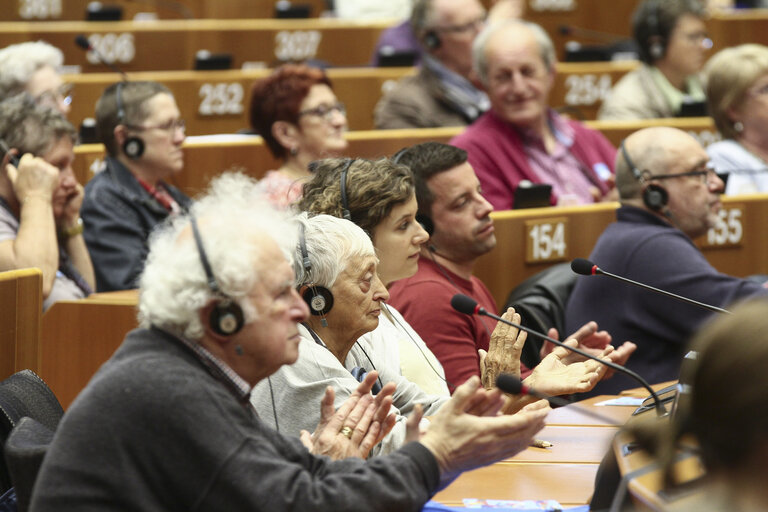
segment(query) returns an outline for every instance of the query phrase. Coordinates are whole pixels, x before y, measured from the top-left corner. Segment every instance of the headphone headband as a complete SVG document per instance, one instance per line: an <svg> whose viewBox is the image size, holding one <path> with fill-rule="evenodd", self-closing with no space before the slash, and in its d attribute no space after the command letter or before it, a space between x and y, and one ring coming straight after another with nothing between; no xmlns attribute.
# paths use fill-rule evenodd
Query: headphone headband
<svg viewBox="0 0 768 512"><path fill-rule="evenodd" d="M349 208L346 190L346 180L348 171L351 165L355 159L347 158L343 165L340 177L340 189L342 208L342 215L344 219L351 221L351 214Z"/></svg>

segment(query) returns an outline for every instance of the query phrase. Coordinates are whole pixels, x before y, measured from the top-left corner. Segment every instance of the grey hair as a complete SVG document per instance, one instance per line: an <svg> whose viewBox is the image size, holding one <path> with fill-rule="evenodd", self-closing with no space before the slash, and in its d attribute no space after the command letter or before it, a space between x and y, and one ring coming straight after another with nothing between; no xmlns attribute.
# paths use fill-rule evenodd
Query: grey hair
<svg viewBox="0 0 768 512"><path fill-rule="evenodd" d="M290 262L297 240L296 224L283 212L275 210L258 190L255 180L240 173L225 173L214 180L206 194L196 201L191 210L197 220L205 252L220 291L239 304L244 310L246 323L252 322L258 315L245 297L263 277L262 273L271 271L254 264L262 252L265 239L272 239ZM190 216L175 216L153 233L150 239L150 251L140 281L139 320L142 327L157 326L191 340L200 340L205 329L199 318L199 311L218 295L210 289L201 261L201 257L190 228Z"/></svg>
<svg viewBox="0 0 768 512"><path fill-rule="evenodd" d="M0 98L6 98L24 91L27 83L35 72L41 68L49 66L58 71L63 64L63 53L57 48L43 41L27 42L10 45L0 50Z"/></svg>
<svg viewBox="0 0 768 512"><path fill-rule="evenodd" d="M29 94L22 93L0 102L0 136L9 147L17 149L20 154L30 153L36 156L42 156L60 140L65 137L69 138L74 144L77 137L76 131L72 124L57 110L37 105Z"/></svg>
<svg viewBox="0 0 768 512"><path fill-rule="evenodd" d="M311 265L309 273L303 263L303 256L300 244L295 247L294 267L297 287L308 284L314 284L328 288L332 287L340 274L346 269L347 265L352 259L362 257L375 256L375 249L368 235L358 226L350 221L329 215L323 214L312 216L305 212L296 217L297 221L304 226L304 246Z"/></svg>
<svg viewBox="0 0 768 512"><path fill-rule="evenodd" d="M508 19L488 24L474 40L472 48L474 70L482 84L488 86L488 65L486 51L487 44L492 37L499 32L507 30L512 30L527 29L531 30L537 43L542 61L549 71L553 71L556 63L556 55L553 43L546 31L539 25L533 22L515 19Z"/></svg>

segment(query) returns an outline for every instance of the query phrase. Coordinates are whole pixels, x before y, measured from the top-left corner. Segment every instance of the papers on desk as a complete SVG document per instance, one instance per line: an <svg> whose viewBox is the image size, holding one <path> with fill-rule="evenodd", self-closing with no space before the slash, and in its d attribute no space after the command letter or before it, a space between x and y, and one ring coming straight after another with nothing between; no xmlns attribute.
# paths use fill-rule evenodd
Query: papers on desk
<svg viewBox="0 0 768 512"><path fill-rule="evenodd" d="M623 406L638 407L642 405L644 398L640 398L625 396L615 398L599 402L594 404L596 406Z"/></svg>

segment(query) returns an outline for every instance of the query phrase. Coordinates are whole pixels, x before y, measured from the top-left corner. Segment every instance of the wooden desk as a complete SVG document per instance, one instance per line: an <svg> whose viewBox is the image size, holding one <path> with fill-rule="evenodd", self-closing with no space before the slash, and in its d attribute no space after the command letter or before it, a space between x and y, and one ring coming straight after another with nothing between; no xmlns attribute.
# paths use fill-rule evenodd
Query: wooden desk
<svg viewBox="0 0 768 512"><path fill-rule="evenodd" d="M39 366L32 369L45 380L56 395L65 410L99 368L112 354L121 343L128 332L137 326L136 302L92 299L85 299L78 301L63 301L55 303L43 316L39 350Z"/></svg>
<svg viewBox="0 0 768 512"><path fill-rule="evenodd" d="M746 9L742 10L716 11L706 22L709 34L714 44L713 52L728 47L748 43L768 44L768 33L765 29L768 18L768 9Z"/></svg>
<svg viewBox="0 0 768 512"><path fill-rule="evenodd" d="M192 17L197 18L223 19L227 18L242 19L273 18L276 1L254 0L174 0L174 2L166 2L154 0L143 0L139 2L128 0L110 0L109 5L119 5L123 10L123 20L130 20L138 13L156 13L159 19ZM84 20L87 6L92 0L13 0L17 7L0 11L0 21L67 20ZM311 15L317 18L325 9L325 0L302 0L300 4L308 4L312 7Z"/></svg>
<svg viewBox="0 0 768 512"><path fill-rule="evenodd" d="M581 120L595 120L599 109L612 88L624 75L638 66L638 61L618 61L612 62L568 63L562 62L556 64L556 71L555 80L549 98L550 106L573 118Z"/></svg>
<svg viewBox="0 0 768 512"><path fill-rule="evenodd" d="M501 462L489 466L471 471L463 474L444 490L435 495L434 500L444 504L453 506L462 505L463 498L472 498L510 500L531 500L554 499L566 506L582 505L588 503L591 496L598 464L522 464L511 462Z"/></svg>
<svg viewBox="0 0 768 512"><path fill-rule="evenodd" d="M547 418L547 425L594 427L615 427L623 425L628 420L632 417L632 414L636 408L628 406L599 406L593 405L599 402L613 398L613 396L605 395L601 395L574 403L566 407L557 408L550 412ZM588 415L581 412L584 408L605 417L603 420Z"/></svg>
<svg viewBox="0 0 768 512"><path fill-rule="evenodd" d="M0 307L3 311L0 315L0 381L23 369L29 368L35 369L39 355L37 351L40 334L42 310L42 274L40 269L31 268L0 272Z"/></svg>
<svg viewBox="0 0 768 512"><path fill-rule="evenodd" d="M475 275L487 284L498 304L504 304L510 291L523 280L554 263L571 260L577 257L587 258L600 235L608 224L614 221L617 203L600 204L563 208L548 208L495 212L491 215L495 222L497 246L494 250L480 258L475 268ZM768 194L744 196L724 196L720 222L706 235L694 240L711 264L721 272L742 277L752 274L768 274L768 237L764 236L762 221L768 214Z"/></svg>
<svg viewBox="0 0 768 512"><path fill-rule="evenodd" d="M633 11L641 0L625 0L608 4L601 0L527 0L525 19L538 23L545 29L553 40L559 60L563 60L565 44L571 40L585 44L606 44L604 40L596 40L574 35L570 36L561 34L559 28L563 25L605 32L608 37L615 35L615 39L631 39L631 26L630 22Z"/></svg>
<svg viewBox="0 0 768 512"><path fill-rule="evenodd" d="M167 86L173 93L181 113L187 124L186 135L200 135L220 133L235 133L249 126L250 93L253 82L272 73L268 68L259 70L131 72L129 76L130 80L146 80L159 82ZM332 68L327 71L337 96L347 107L347 116L350 130L373 130L373 111L384 90L402 77L415 72L414 68ZM64 75L64 79L74 85L74 97L69 118L77 127L87 117L94 117L95 104L107 86L120 80L120 75L115 73L91 73L85 74Z"/></svg>
<svg viewBox="0 0 768 512"><path fill-rule="evenodd" d="M619 428L610 426L585 428L574 425L560 425L548 424L541 432L537 434L536 438L550 442L553 446L546 448L530 447L514 457L509 461L521 463L594 463L599 464L610 447L613 439Z"/></svg>
<svg viewBox="0 0 768 512"><path fill-rule="evenodd" d="M60 21L50 22L0 22L0 47L25 41L42 39L61 49L65 55L65 65L80 65L83 72L102 72L108 70L94 55L88 55L73 42L77 35L84 34L106 59L127 72L159 70L193 70L196 52L203 49L216 53L231 53L233 58L232 67L239 69L247 62L269 67L281 62L314 59L324 61L334 66L364 66L368 64L380 32L393 21L352 21L324 18L303 20L255 20L251 19L213 20L170 20L138 22L129 21L111 22Z"/></svg>

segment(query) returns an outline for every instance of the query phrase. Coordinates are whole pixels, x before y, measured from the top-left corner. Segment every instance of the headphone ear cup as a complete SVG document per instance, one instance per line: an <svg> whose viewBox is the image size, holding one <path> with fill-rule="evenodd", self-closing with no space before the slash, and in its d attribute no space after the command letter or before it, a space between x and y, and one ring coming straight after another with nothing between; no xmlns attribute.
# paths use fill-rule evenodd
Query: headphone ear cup
<svg viewBox="0 0 768 512"><path fill-rule="evenodd" d="M415 219L428 234L431 238L434 232L434 224L430 216L423 214L416 214Z"/></svg>
<svg viewBox="0 0 768 512"><path fill-rule="evenodd" d="M664 54L664 45L660 42L653 42L649 48L649 52L652 58L656 60L662 58Z"/></svg>
<svg viewBox="0 0 768 512"><path fill-rule="evenodd" d="M659 211L667 205L669 197L666 189L659 185L651 183L646 186L643 191L643 202L648 208L655 211Z"/></svg>
<svg viewBox="0 0 768 512"><path fill-rule="evenodd" d="M425 46L429 49L438 49L441 45L441 41L438 35L435 31L428 31L424 36L424 42Z"/></svg>
<svg viewBox="0 0 768 512"><path fill-rule="evenodd" d="M310 313L315 316L325 316L330 312L333 306L334 300L333 296L330 290L322 286L310 285L302 292L302 297L309 307Z"/></svg>
<svg viewBox="0 0 768 512"><path fill-rule="evenodd" d="M210 328L217 334L224 336L232 336L241 330L245 323L243 310L237 303L230 301L217 302L211 311L209 319Z"/></svg>
<svg viewBox="0 0 768 512"><path fill-rule="evenodd" d="M129 136L124 142L122 148L125 155L131 159L135 160L141 157L145 149L145 145L142 139L136 136Z"/></svg>

